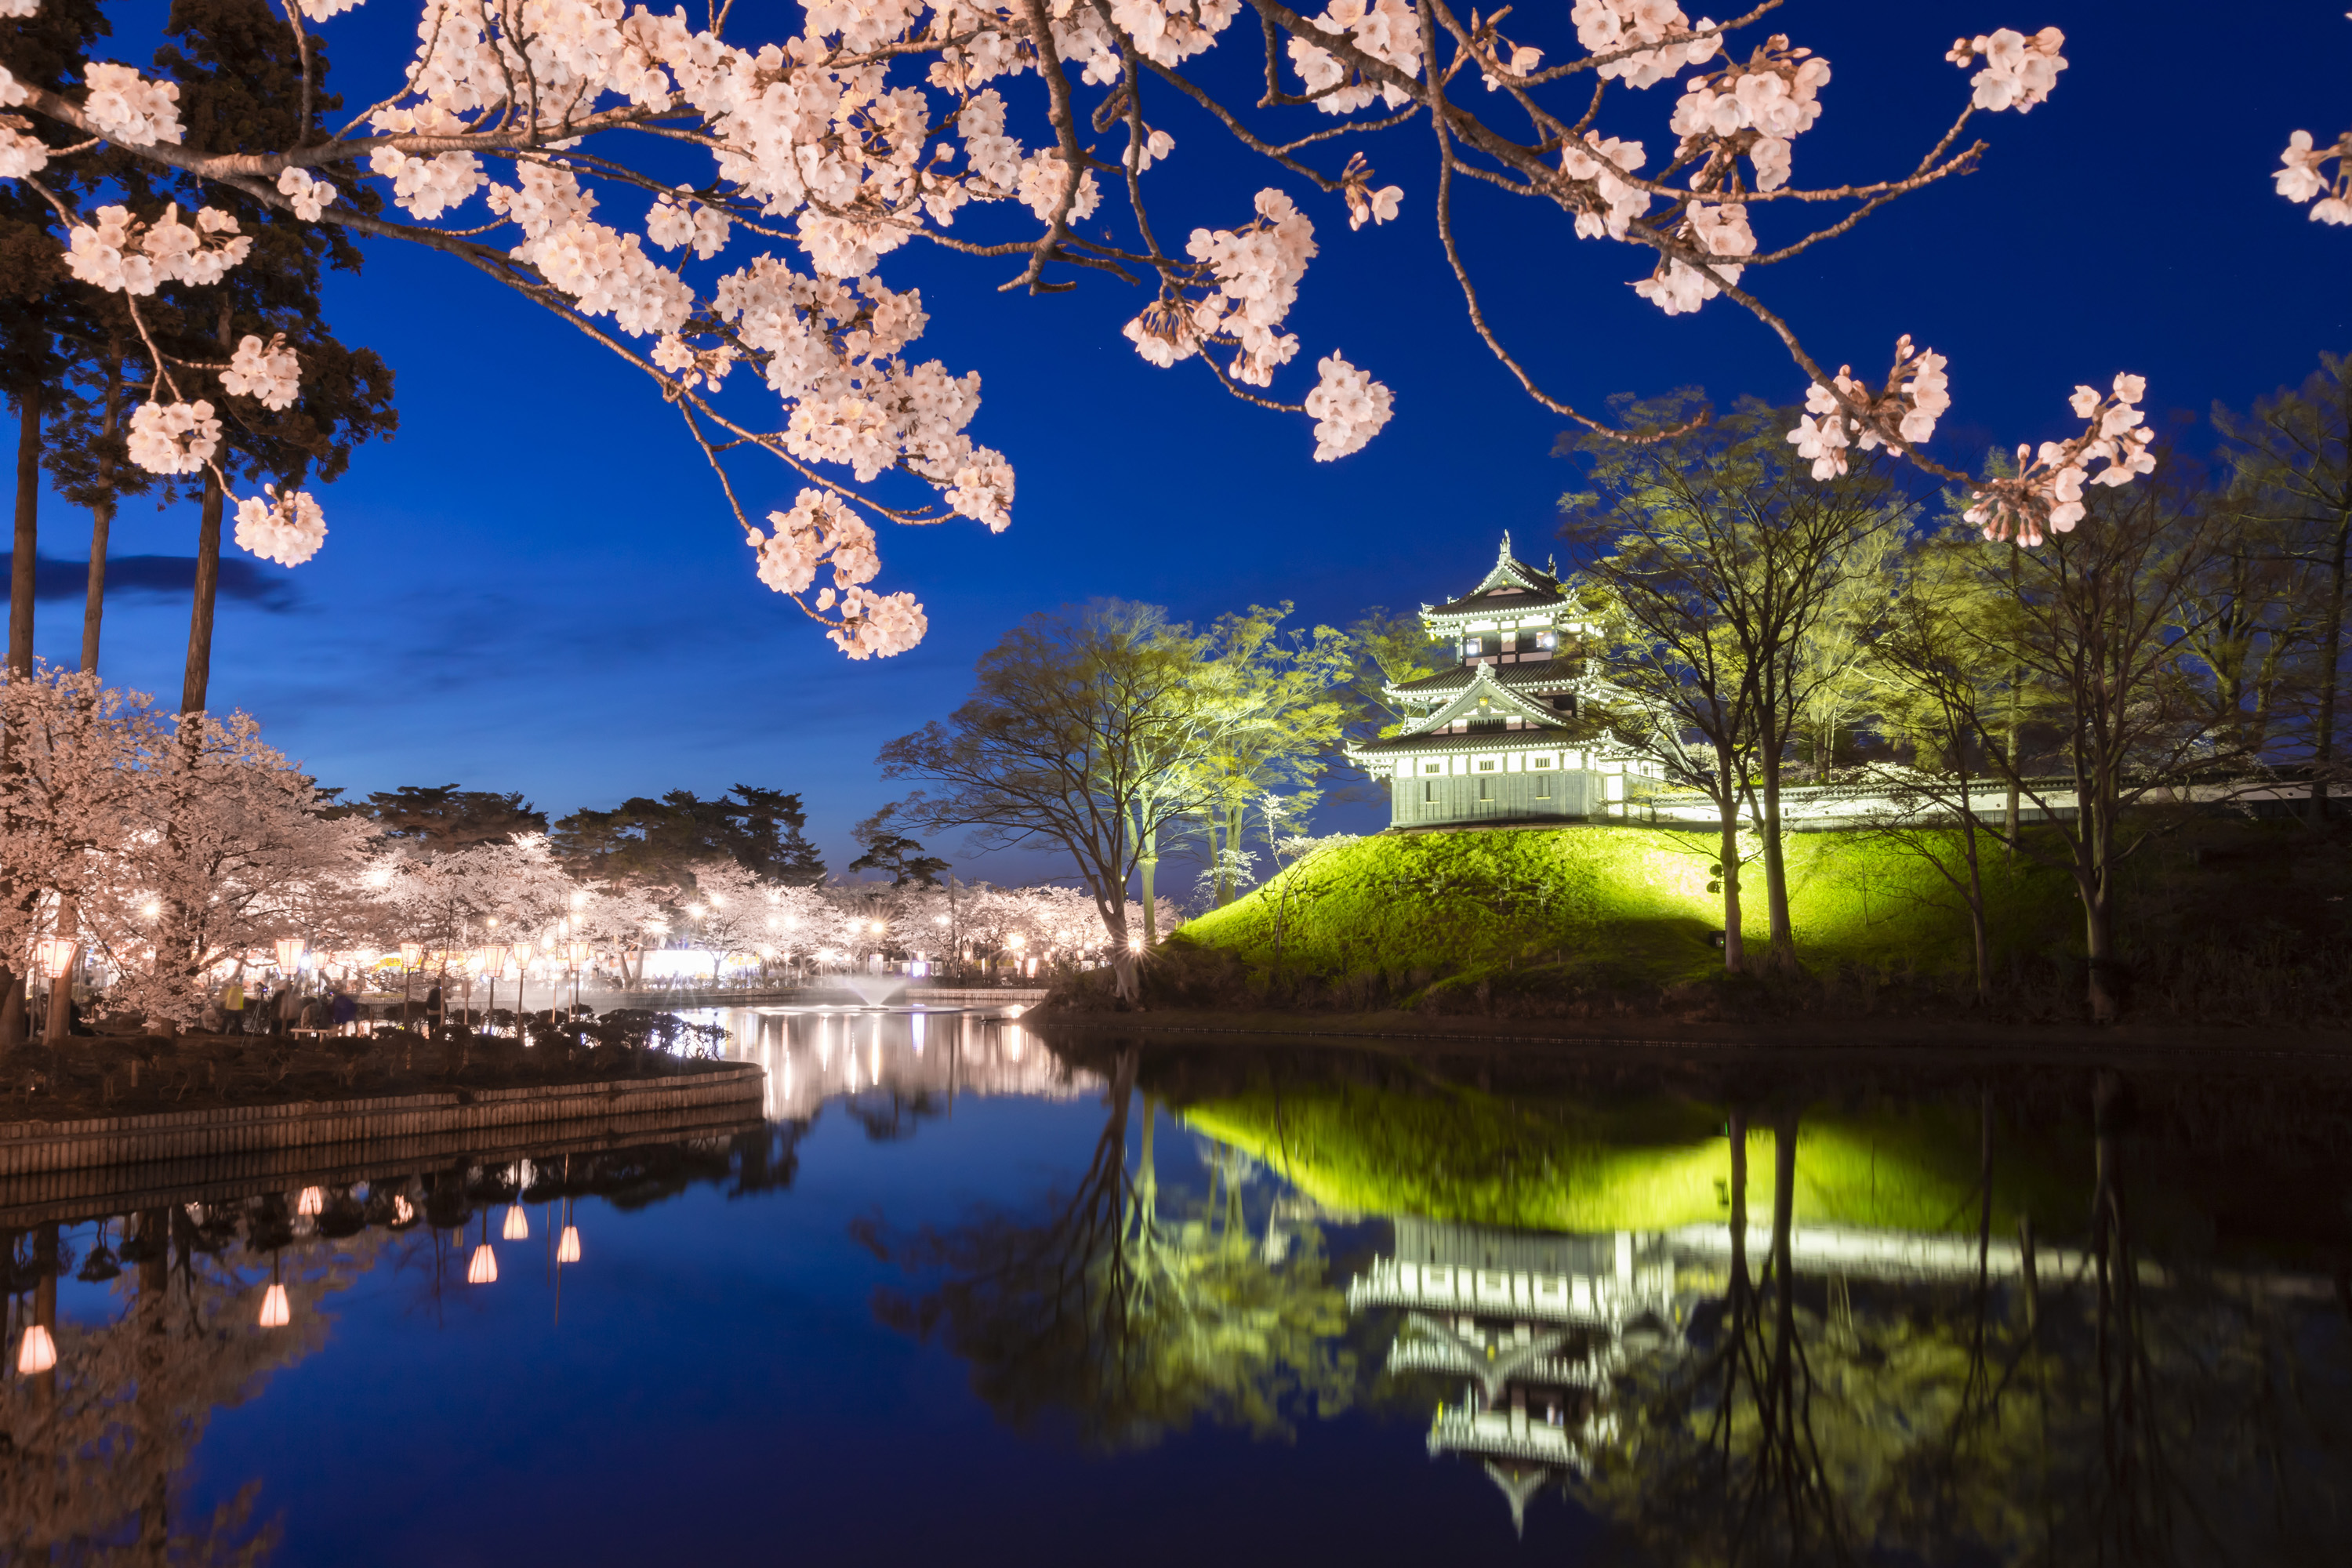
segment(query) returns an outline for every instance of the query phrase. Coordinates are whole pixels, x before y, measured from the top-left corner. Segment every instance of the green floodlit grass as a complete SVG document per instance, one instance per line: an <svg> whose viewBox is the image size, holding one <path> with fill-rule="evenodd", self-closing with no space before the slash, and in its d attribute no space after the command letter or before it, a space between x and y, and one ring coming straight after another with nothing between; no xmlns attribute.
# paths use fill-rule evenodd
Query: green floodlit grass
<svg viewBox="0 0 2352 1568"><path fill-rule="evenodd" d="M1376 969L1456 973L1556 963L1603 981L1662 983L1709 973L1721 965L1708 937L1720 924L1720 895L1707 890L1718 853L1715 834L1611 824L1377 837L1325 849L1228 906L1187 922L1177 941L1238 952L1254 964L1272 965L1278 947L1286 972L1339 977ZM1891 844L1849 834L1809 833L1786 837L1791 915L1801 959L1956 970L1969 962L1969 923L1956 893L1918 857ZM2010 875L1994 857L1987 870L1992 928L2011 940L2060 946L2075 937L2073 886L2061 874L2022 867ZM1743 933L1756 943L1767 936L1762 865L1751 858L1743 868ZM1743 835L1743 854L1756 854L1754 835Z"/></svg>
<svg viewBox="0 0 2352 1568"><path fill-rule="evenodd" d="M1552 1231L1651 1230L1717 1220L1728 1213L1729 1150L1721 1110L1661 1098L1601 1109L1562 1101L1507 1100L1460 1089L1418 1095L1336 1083L1249 1094L1187 1107L1182 1119L1208 1136L1247 1152L1323 1205L1365 1214L1413 1214L1448 1221ZM1966 1234L1978 1225L1979 1131L1973 1113L1934 1108L1875 1113L1813 1112L1800 1124L1793 1212L1798 1222ZM2006 1236L2022 1212L2046 1226L2079 1212L2088 1195L2059 1178L2051 1162L2009 1150L1996 1162L1993 1226ZM1768 1223L1774 1195L1774 1137L1769 1127L1749 1129L1748 1199L1754 1223Z"/></svg>

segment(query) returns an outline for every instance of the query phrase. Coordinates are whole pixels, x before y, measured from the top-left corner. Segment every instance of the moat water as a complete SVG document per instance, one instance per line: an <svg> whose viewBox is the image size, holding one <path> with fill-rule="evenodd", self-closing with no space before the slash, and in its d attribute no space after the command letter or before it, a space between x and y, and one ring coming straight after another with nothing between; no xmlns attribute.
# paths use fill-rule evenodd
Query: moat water
<svg viewBox="0 0 2352 1568"><path fill-rule="evenodd" d="M2343 1563L2352 1551L2352 1085L2326 1064L2259 1058L2231 1071L1840 1055L1801 1059L1282 1047L1206 1036L1049 1037L1000 1014L848 1009L728 1011L729 1054L767 1068L765 1102L687 1137L617 1149L560 1140L427 1168L322 1169L319 1181L256 1192L225 1171L180 1193L122 1173L118 1196L68 1201L0 1184L10 1295L0 1408L0 1557L7 1561L438 1565L738 1561L1136 1564L1361 1563ZM56 1365L19 1372L36 1326Z"/></svg>

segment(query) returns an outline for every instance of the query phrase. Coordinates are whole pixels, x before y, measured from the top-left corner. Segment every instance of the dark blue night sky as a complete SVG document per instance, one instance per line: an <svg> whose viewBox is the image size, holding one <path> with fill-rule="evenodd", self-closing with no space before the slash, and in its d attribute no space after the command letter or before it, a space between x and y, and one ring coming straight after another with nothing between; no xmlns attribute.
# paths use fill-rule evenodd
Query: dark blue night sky
<svg viewBox="0 0 2352 1568"><path fill-rule="evenodd" d="M553 813L681 785L710 793L740 781L802 791L833 863L849 859L846 827L889 795L872 762L880 743L954 706L976 656L1021 615L1103 595L1162 603L1185 618L1288 596L1307 617L1342 623L1369 605L1413 605L1474 582L1505 528L1540 560L1570 468L1549 454L1561 422L1528 402L1473 337L1429 224L1433 156L1424 125L1363 140L1381 182L1405 187L1405 222L1350 234L1340 205L1246 157L1164 90L1146 111L1178 138L1175 163L1146 179L1162 236L1242 221L1259 185L1282 183L1314 217L1322 247L1293 317L1303 361L1276 392L1295 400L1334 346L1395 389L1398 417L1365 453L1316 465L1307 420L1241 406L1195 366L1152 370L1117 334L1144 295L1095 274L1072 294L1035 299L993 291L1013 268L910 247L885 262L886 281L921 286L933 324L915 353L984 376L977 438L1008 452L1021 476L1013 530L993 539L967 522L885 535L884 588L913 588L929 613L929 641L897 660L853 666L761 584L698 454L636 373L451 260L378 245L363 279L335 283L330 314L345 340L376 346L396 368L403 430L323 492L331 532L320 557L294 573L254 563L248 592L224 604L213 688L329 784L363 791L417 782L521 790ZM1948 354L1955 405L1937 444L1945 459L1973 465L1985 444L2060 435L2072 386L2140 371L2159 423L2300 380L2322 349L2344 349L2352 238L2275 196L2268 175L2294 128L2328 141L2352 121L2352 29L2342 3L2241 7L2060 3L1901 5L1797 0L1775 23L1832 62L1821 122L1796 144L1799 184L1906 171L1965 100L1965 76L1941 58L1956 34L2060 25L2071 64L2047 105L1972 122L1991 143L1979 174L1900 202L1849 237L1755 280L1823 359L1878 378L1899 332ZM1476 189L1461 192L1463 232L1496 320L1549 386L1580 404L1687 384L1794 401L1802 381L1762 328L1722 301L1672 320L1631 295L1640 259L1625 247L1573 240L1559 216ZM175 695L186 635L184 601L158 585L111 605L105 674L139 689ZM324 27L347 96L383 85L359 69L363 39L404 60L415 8L379 3ZM118 553L186 555L194 510L136 504L116 522ZM1672 86L1642 94L1607 129L1664 147ZM79 646L79 604L42 603L39 651L69 661ZM86 518L53 500L42 517L45 554L84 555ZM739 468L758 510L788 503L797 484L777 465ZM797 10L751 2L735 8L740 40L781 35ZM1242 102L1256 49L1240 27L1218 51ZM1523 11L1531 42L1570 42L1563 3ZM125 59L163 5L112 6Z"/></svg>

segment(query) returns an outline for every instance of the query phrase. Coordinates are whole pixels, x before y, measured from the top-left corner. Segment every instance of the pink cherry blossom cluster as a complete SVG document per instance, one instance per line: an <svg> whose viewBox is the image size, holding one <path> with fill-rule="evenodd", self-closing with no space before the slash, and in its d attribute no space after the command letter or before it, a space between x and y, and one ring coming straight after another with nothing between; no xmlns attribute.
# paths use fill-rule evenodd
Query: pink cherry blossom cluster
<svg viewBox="0 0 2352 1568"><path fill-rule="evenodd" d="M1194 229L1186 247L1202 293L1192 300L1173 289L1125 326L1124 333L1147 361L1164 367L1189 357L1209 342L1231 342L1239 350L1226 371L1235 381L1256 386L1270 385L1275 369L1297 355L1298 338L1278 330L1297 298L1299 283L1317 250L1312 223L1279 188L1266 188L1255 196L1256 219L1234 230ZM1370 208L1388 204L1385 191L1360 195ZM1318 439L1318 458L1328 444Z"/></svg>
<svg viewBox="0 0 2352 1568"><path fill-rule="evenodd" d="M1412 79L1420 74L1422 47L1418 15L1407 0L1333 0L1321 14L1307 18L1321 34L1346 38L1356 49ZM1343 63L1337 56L1294 34L1286 45L1288 57L1321 112L1336 115L1353 112L1378 101L1391 110L1408 100L1404 92L1392 82L1366 83L1360 71Z"/></svg>
<svg viewBox="0 0 2352 1568"><path fill-rule="evenodd" d="M1982 60L1984 67L1971 80L1974 107L1992 112L2011 109L2022 113L2048 99L2058 72L2067 68L2068 61L2058 52L2065 44L2063 31L2051 26L2029 37L2009 27L1970 38L1957 39L1945 58L1963 68Z"/></svg>
<svg viewBox="0 0 2352 1568"><path fill-rule="evenodd" d="M1361 449L1391 417L1393 399L1390 388L1375 381L1336 353L1318 361L1318 384L1305 398L1305 411L1316 419L1316 461L1329 461Z"/></svg>
<svg viewBox="0 0 2352 1568"><path fill-rule="evenodd" d="M307 222L318 222L328 205L335 200L338 193L332 183L315 178L309 170L297 166L289 166L280 172L276 187L280 194L288 197L298 217Z"/></svg>
<svg viewBox="0 0 2352 1568"><path fill-rule="evenodd" d="M237 545L257 556L291 568L306 562L321 547L327 531L322 512L314 497L306 491L289 491L280 496L275 486L264 485L262 496L247 498L237 502L234 537Z"/></svg>
<svg viewBox="0 0 2352 1568"><path fill-rule="evenodd" d="M2328 146L2315 146L2311 133L2299 130L2292 133L2287 150L2281 155L2284 167L2273 174L2279 195L2298 205L2317 198L2309 216L2313 220L2333 225L2352 225L2352 133L2347 133ZM2332 178L2324 172L2323 165L2333 158L2337 167Z"/></svg>
<svg viewBox="0 0 2352 1568"><path fill-rule="evenodd" d="M809 589L821 564L832 566L833 586L823 591L821 607L830 608L835 590L868 583L880 570L873 531L837 493L811 488L802 489L789 511L771 511L768 519L775 531L770 535L752 528L749 539L759 557L758 574L761 581L777 592L796 595Z"/></svg>
<svg viewBox="0 0 2352 1568"><path fill-rule="evenodd" d="M1785 36L1775 35L1745 62L1729 62L1716 72L1694 74L1675 108L1669 126L1683 139L1677 154L1684 159L1706 159L1693 184L1699 189L1720 189L1733 158L1745 153L1754 168L1756 190L1771 191L1786 185L1791 168L1791 139L1814 124L1820 113L1819 91L1832 78L1830 64L1804 47L1792 47Z"/></svg>
<svg viewBox="0 0 2352 1568"><path fill-rule="evenodd" d="M1737 284L1744 270L1735 262L1711 263L1706 268L1694 267L1673 256L1662 256L1654 275L1634 284L1636 294L1655 303L1668 315L1692 312L1720 292L1719 284ZM1735 257L1753 254L1757 243L1748 224L1744 205L1736 202L1715 205L1693 202L1675 233L1675 239L1712 257Z"/></svg>
<svg viewBox="0 0 2352 1568"><path fill-rule="evenodd" d="M1395 219L1403 194L1402 188L1393 184L1375 190L1369 184L1376 174L1360 151L1352 155L1341 174L1341 192L1349 208L1351 229L1360 229L1367 221L1376 225Z"/></svg>
<svg viewBox="0 0 2352 1568"><path fill-rule="evenodd" d="M194 226L181 222L177 204L173 204L151 225L141 222L123 205L106 205L97 209L95 224L77 224L69 229L67 266L76 279L93 287L135 296L152 295L160 285L176 280L201 286L214 285L249 254L252 240L239 233L237 221L231 214L208 206L199 209Z"/></svg>
<svg viewBox="0 0 2352 1568"><path fill-rule="evenodd" d="M920 605L905 591L881 595L861 587L847 588L842 598L842 624L826 634L851 659L888 657L918 646L928 630L928 622Z"/></svg>
<svg viewBox="0 0 2352 1568"><path fill-rule="evenodd" d="M1594 57L1622 56L1600 66L1595 73L1603 79L1616 79L1633 89L1646 88L1673 76L1687 65L1703 63L1715 57L1720 46L1719 37L1692 37L1691 33L1711 30L1716 24L1703 16L1694 27L1679 6L1667 0L1577 0L1570 13L1580 43Z"/></svg>
<svg viewBox="0 0 2352 1568"><path fill-rule="evenodd" d="M132 463L159 475L192 474L202 471L213 459L220 440L221 426L210 401L200 399L192 404L144 402L133 411L127 435L127 453Z"/></svg>
<svg viewBox="0 0 2352 1568"><path fill-rule="evenodd" d="M278 332L266 345L257 334L244 336L227 366L221 372L223 386L231 395L252 395L274 412L290 407L299 395L299 363L297 354L286 344L286 334Z"/></svg>
<svg viewBox="0 0 2352 1568"><path fill-rule="evenodd" d="M2043 442L2037 450L2021 445L2017 449L2017 475L1984 481L1976 488L1976 503L1963 515L1990 540L2013 539L2028 547L2042 544L2045 532L2070 532L2085 514L2084 485L2120 486L2153 470L2152 434L2138 405L2147 391L2144 377L2118 374L2109 395L2078 384L2069 403L2074 414L2087 422L2085 431L2066 442Z"/></svg>
<svg viewBox="0 0 2352 1568"><path fill-rule="evenodd" d="M131 67L100 61L89 66L84 77L88 91L82 108L96 130L110 140L127 146L181 143L184 132L178 120L178 87L175 83L148 81Z"/></svg>
<svg viewBox="0 0 2352 1568"><path fill-rule="evenodd" d="M1848 447L1870 451L1883 444L1898 448L1916 448L1930 439L1938 419L1950 405L1946 357L1926 349L1915 350L1907 333L1897 340L1894 365L1882 392L1874 394L1843 365L1827 386L1817 383L1809 388L1805 413L1786 437L1811 465L1812 478L1822 481L1846 473Z"/></svg>

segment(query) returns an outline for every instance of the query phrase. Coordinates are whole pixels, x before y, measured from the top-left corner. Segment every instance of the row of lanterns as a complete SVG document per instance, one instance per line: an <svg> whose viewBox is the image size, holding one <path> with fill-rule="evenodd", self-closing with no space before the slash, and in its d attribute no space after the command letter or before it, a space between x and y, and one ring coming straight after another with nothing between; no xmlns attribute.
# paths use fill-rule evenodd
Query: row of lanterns
<svg viewBox="0 0 2352 1568"><path fill-rule="evenodd" d="M48 1326L33 1322L23 1330L16 1365L19 1374L31 1375L50 1372L58 1363L55 1342ZM284 1328L291 1322L290 1300L285 1285L274 1278L264 1292L257 1323L263 1329ZM470 1285L494 1284L498 1279L497 1255L487 1238L487 1219L484 1215L485 1237L469 1258L467 1278ZM560 1231L555 1261L560 1266L579 1264L583 1256L579 1227L568 1219ZM530 1238L528 1213L519 1202L509 1205L500 1232L503 1241L519 1242ZM313 1218L324 1213L323 1189L313 1186L303 1189L297 1201L297 1213ZM414 1219L414 1207L404 1196L394 1194L394 1223L404 1225ZM273 1277L278 1261L272 1257Z"/></svg>

